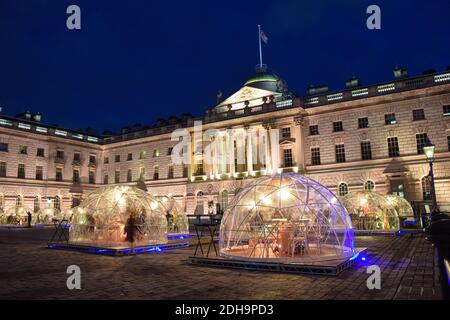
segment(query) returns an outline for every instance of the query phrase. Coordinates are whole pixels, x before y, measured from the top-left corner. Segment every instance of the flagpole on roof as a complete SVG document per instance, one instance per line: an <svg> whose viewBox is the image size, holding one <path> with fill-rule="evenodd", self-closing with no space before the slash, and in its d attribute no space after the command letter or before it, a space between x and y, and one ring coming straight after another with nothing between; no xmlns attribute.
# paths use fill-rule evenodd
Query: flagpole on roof
<svg viewBox="0 0 450 320"><path fill-rule="evenodd" d="M258 34L259 44L259 48L260 64L261 69L262 67L262 54L261 37L261 29L259 23L258 26Z"/></svg>

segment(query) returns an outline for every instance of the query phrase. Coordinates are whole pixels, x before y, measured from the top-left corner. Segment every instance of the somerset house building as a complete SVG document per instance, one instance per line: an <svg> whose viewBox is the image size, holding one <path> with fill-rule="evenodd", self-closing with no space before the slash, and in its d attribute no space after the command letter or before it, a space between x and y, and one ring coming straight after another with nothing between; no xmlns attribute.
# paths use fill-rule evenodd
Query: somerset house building
<svg viewBox="0 0 450 320"><path fill-rule="evenodd" d="M33 211L49 205L64 209L78 205L85 195L100 186L108 184L139 184L150 192L165 195L172 194L188 214L209 214L224 209L231 198L246 184L256 177L277 172L298 172L321 183L340 196L352 191L373 190L384 194L393 193L408 199L416 210L426 210L431 200L431 182L429 176L429 166L423 153L424 142L428 139L435 145L434 173L437 202L442 211L450 209L450 69L438 72L431 70L418 76L408 76L406 69L395 69L392 81L364 86L355 77L346 82L344 91L329 92L327 86L309 87L305 96L294 95L282 79L261 65L255 75L244 82L242 88L228 98L217 97L217 105L207 110L203 116L182 115L159 120L152 126L135 125L123 128L121 133L96 135L88 131L78 131L45 124L45 114L27 112L14 116L7 116L7 106L0 114L0 210L19 204ZM176 129L185 129L190 135L190 147L187 153L189 160L185 163L173 163L171 155L174 148L179 142L170 138ZM216 129L218 133L215 138L207 139L195 133L195 124L201 121L203 130ZM206 146L214 140L213 156L225 161L211 164L204 161ZM245 150L242 162L238 161L238 148ZM256 148L265 160L262 164L255 155Z"/></svg>

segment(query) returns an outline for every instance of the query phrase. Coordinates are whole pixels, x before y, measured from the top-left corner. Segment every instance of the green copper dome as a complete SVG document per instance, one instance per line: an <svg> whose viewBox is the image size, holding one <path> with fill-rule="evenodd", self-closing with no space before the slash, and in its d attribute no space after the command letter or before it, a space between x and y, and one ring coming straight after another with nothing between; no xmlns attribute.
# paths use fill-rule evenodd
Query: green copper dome
<svg viewBox="0 0 450 320"><path fill-rule="evenodd" d="M273 73L267 70L267 68L264 64L262 68L258 64L257 69L255 74L245 82L244 86L256 88L274 92L284 92L287 88L283 80Z"/></svg>

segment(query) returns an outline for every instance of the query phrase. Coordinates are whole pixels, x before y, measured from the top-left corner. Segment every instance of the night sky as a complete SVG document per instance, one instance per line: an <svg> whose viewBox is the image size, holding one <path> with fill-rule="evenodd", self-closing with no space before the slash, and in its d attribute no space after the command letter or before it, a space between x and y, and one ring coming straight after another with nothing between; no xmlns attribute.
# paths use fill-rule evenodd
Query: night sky
<svg viewBox="0 0 450 320"><path fill-rule="evenodd" d="M3 114L12 115L27 110L43 113L43 122L73 129L94 127L99 134L106 129L119 131L122 126L138 123L151 126L157 119L188 112L201 116L206 109L214 106L217 89L223 91L225 98L237 90L254 72L255 65L259 62L257 23L261 24L270 42L263 48L264 61L270 69L283 78L293 92L304 96L307 86L327 83L332 91L343 89L345 80L356 74L364 85L387 81L393 78L392 70L396 66L408 68L410 75L417 75L428 69L444 70L450 63L450 0L412 1L314 0L271 1L178 1L130 0L126 1L98 0L0 0L0 105L4 106ZM80 5L82 14L82 31L71 31L66 28L66 8L71 4ZM378 4L382 10L381 30L370 31L366 27L366 7L371 4Z"/></svg>

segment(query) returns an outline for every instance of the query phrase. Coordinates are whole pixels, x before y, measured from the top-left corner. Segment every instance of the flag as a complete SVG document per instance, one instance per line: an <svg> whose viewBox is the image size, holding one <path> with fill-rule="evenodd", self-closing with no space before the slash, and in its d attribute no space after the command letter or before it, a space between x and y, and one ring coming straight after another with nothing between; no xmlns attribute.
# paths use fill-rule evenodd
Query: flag
<svg viewBox="0 0 450 320"><path fill-rule="evenodd" d="M262 41L267 44L269 39L268 39L267 35L263 32L263 30L260 31L260 36Z"/></svg>

